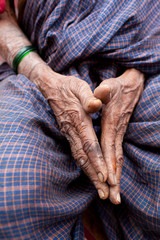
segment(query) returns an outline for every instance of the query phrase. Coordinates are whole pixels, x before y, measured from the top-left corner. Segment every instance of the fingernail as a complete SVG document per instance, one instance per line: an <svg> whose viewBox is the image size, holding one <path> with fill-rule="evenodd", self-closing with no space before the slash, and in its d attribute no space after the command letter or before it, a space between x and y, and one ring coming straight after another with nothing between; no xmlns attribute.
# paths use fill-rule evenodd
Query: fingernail
<svg viewBox="0 0 160 240"><path fill-rule="evenodd" d="M116 176L115 174L109 174L110 184L113 185L117 185L117 181Z"/></svg>
<svg viewBox="0 0 160 240"><path fill-rule="evenodd" d="M98 174L98 177L101 183L102 182L103 184L104 180L104 177L102 173L100 171Z"/></svg>
<svg viewBox="0 0 160 240"><path fill-rule="evenodd" d="M83 166L85 162L85 160L81 158L80 157L79 162L80 166Z"/></svg>
<svg viewBox="0 0 160 240"><path fill-rule="evenodd" d="M121 202L121 198L119 192L117 195L117 200L120 204Z"/></svg>
<svg viewBox="0 0 160 240"><path fill-rule="evenodd" d="M105 195L104 196L104 192L100 189L99 188L98 193L100 198L103 199Z"/></svg>

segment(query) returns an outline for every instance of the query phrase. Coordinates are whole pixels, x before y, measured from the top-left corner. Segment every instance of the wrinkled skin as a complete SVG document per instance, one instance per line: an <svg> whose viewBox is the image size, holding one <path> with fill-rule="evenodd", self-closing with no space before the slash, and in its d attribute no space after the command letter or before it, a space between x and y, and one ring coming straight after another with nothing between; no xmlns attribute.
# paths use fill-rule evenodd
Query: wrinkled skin
<svg viewBox="0 0 160 240"><path fill-rule="evenodd" d="M120 204L120 179L123 162L123 154L122 145L123 139L130 117L143 89L144 76L138 71L134 69L127 70L124 74L116 78L103 81L95 90L93 94L88 84L84 81L72 76L63 76L51 70L40 57L37 53L32 52L23 58L18 67L18 72L24 75L33 82L34 82L48 101L56 117L61 132L68 140L70 144L73 157L81 167L84 172L90 179L96 188L101 199L105 199L109 196L110 200L115 204ZM0 39L0 53L11 67L15 56L22 48L31 44L19 27L13 10L12 10L8 0L6 0L6 11L0 15L0 26L1 30ZM103 104L101 130L101 143L99 144L92 125L92 121L90 114L98 111Z"/></svg>
<svg viewBox="0 0 160 240"><path fill-rule="evenodd" d="M130 69L120 76L116 78L106 80L102 82L100 86L95 89L94 96L101 100L103 103L103 107L101 125L101 144L103 156L107 165L108 175L107 179L110 184L112 182L112 178L116 178L116 184L115 186L111 184L110 188L109 197L112 202L115 203L115 195L119 200L120 186L120 179L123 163L123 153L122 144L124 135L126 131L129 120L143 90L144 75L138 71L134 69Z"/></svg>
<svg viewBox="0 0 160 240"><path fill-rule="evenodd" d="M103 81L95 90L93 94L88 84L84 81L72 76L64 76L54 72L46 66L44 67L40 67L39 74L36 68L35 69L31 76L38 87L48 101L55 115L62 134L66 137L70 144L72 154L78 165L80 165L85 174L88 176L96 188L101 199L105 199L109 197L114 204L118 204L121 202L120 197L120 179L123 162L123 154L122 145L123 139L130 117L143 89L144 76L139 71L132 69L127 71L119 77ZM102 118L101 127L102 131L101 136L101 148L92 125L92 120L89 113L97 112L101 107L103 102Z"/></svg>

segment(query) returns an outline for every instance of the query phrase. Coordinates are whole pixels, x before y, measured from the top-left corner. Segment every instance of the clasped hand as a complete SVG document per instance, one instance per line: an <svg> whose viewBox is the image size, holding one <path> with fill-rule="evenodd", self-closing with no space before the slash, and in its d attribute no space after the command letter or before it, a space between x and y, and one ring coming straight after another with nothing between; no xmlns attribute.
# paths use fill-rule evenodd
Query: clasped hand
<svg viewBox="0 0 160 240"><path fill-rule="evenodd" d="M120 194L120 180L123 161L123 154L122 145L123 139L130 117L137 102L142 92L143 88L144 77L142 73L134 69L127 70L124 74L116 78L108 79L104 81L92 92L88 84L84 81L72 76L64 76L54 72L50 69L46 70L47 67L43 69L43 73L39 74L35 82L48 101L56 117L61 133L66 137L70 144L72 154L75 160L94 185L98 192L100 198L105 199L109 197L112 203L117 204L121 203ZM103 103L101 125L101 143L99 144L93 128L92 121L90 114L99 111L102 106Z"/></svg>

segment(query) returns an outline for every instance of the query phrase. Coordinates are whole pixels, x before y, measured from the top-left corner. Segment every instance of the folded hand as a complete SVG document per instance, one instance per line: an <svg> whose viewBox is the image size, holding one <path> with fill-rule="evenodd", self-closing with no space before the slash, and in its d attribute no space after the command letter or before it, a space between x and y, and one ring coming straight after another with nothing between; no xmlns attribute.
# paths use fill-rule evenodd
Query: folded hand
<svg viewBox="0 0 160 240"><path fill-rule="evenodd" d="M84 81L72 76L64 76L60 74L53 72L50 68L46 66L44 68L41 64L40 74L32 74L32 79L34 76L34 81L48 101L56 117L61 133L66 137L70 144L72 155L78 164L84 172L90 179L96 188L99 194L100 198L105 199L108 197L109 190L108 185L106 182L107 176L107 167L103 157L101 149L94 130L92 124L92 120L89 113L97 112L101 108L102 104L101 100L95 98L88 84Z"/></svg>
<svg viewBox="0 0 160 240"><path fill-rule="evenodd" d="M109 198L114 204L118 204L120 201L120 179L123 162L123 155L122 144L124 135L126 131L129 120L143 90L144 75L138 71L134 69L130 69L123 74L119 77L110 79L104 81L95 89L94 96L99 99L103 102L102 118L101 123L101 145L103 156L107 165L108 175L107 181L110 186Z"/></svg>

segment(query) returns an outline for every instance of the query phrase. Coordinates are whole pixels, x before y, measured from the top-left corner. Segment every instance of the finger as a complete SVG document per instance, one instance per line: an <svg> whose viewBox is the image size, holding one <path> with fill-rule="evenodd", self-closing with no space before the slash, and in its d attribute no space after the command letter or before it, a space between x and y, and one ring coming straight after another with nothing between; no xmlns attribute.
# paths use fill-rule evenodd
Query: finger
<svg viewBox="0 0 160 240"><path fill-rule="evenodd" d="M116 166L117 164L116 172L117 184L115 187L111 187L110 190L109 199L110 197L111 202L115 204L119 204L121 202L120 191L120 182L121 174L123 166L124 161L123 156L123 150L122 146L124 135L126 131L130 116L130 114L129 114L120 118L117 128L118 129L116 137L115 145L116 149Z"/></svg>
<svg viewBox="0 0 160 240"><path fill-rule="evenodd" d="M107 180L110 185L113 186L117 184L116 173L116 160L115 143L116 133L113 125L108 124L106 119L105 116L103 116L102 121L102 126L101 140L101 144L103 156L105 160L107 167L108 175Z"/></svg>
<svg viewBox="0 0 160 240"><path fill-rule="evenodd" d="M87 176L88 176L90 180L93 184L97 190L100 198L103 199L104 199L108 198L109 192L109 188L107 184L108 183L102 182L104 183L100 182L100 181L95 170L92 166L89 160L90 159L79 159L78 162L80 164L81 168Z"/></svg>
<svg viewBox="0 0 160 240"><path fill-rule="evenodd" d="M108 175L108 180L107 178L108 183L112 186L117 184L116 175L116 156L115 143L117 131L117 126L119 119L120 115L119 110L119 104L120 104L118 100L120 99L119 93L120 85L115 82L111 79L105 81L98 87L96 89L94 93L95 96L100 98L103 103L106 103L103 107L102 115L101 128L102 131L101 136L101 143L102 151L105 161L107 165Z"/></svg>
<svg viewBox="0 0 160 240"><path fill-rule="evenodd" d="M94 185L98 192L99 196L101 199L105 199L108 198L109 190L108 185L105 183L100 182L99 178L98 178L97 174L89 160L89 159L86 154L83 150L82 145L80 139L78 139L78 135L72 130L68 136L67 134L67 139L68 139L70 144L73 158L75 159L77 163L88 177L89 177L90 180Z"/></svg>
<svg viewBox="0 0 160 240"><path fill-rule="evenodd" d="M107 178L107 167L103 157L102 154L98 141L97 137L93 128L91 117L90 118L89 114L85 113L83 109L79 109L68 113L68 117L65 116L65 120L61 121L59 125L61 126L60 129L62 134L67 138L70 143L71 141L70 137L71 138L75 137L74 138L75 143L73 141L73 146L76 142L81 143L81 148L83 148L83 150L86 156L86 158L90 160L90 162L95 170L101 182L105 182ZM81 106L78 107L81 108Z"/></svg>
<svg viewBox="0 0 160 240"><path fill-rule="evenodd" d="M113 106L104 105L103 108L102 112L101 127L102 132L101 133L101 142L102 152L107 166L108 176L108 180L107 178L108 183L112 186L117 184L116 175L116 149L115 144L117 132L117 126L119 118L119 114L118 110L116 106L113 107Z"/></svg>
<svg viewBox="0 0 160 240"><path fill-rule="evenodd" d="M88 158L98 176L100 181L104 183L107 179L107 166L102 154L102 153L97 137L93 128L92 122L90 116L86 114L86 115L83 122L80 124L76 126L77 131L79 135L80 137L81 135L81 141L83 149L83 150Z"/></svg>
<svg viewBox="0 0 160 240"><path fill-rule="evenodd" d="M120 181L122 169L124 160L123 159L123 148L122 150L123 134L124 136L123 132L117 135L116 142L116 173L117 185L115 186L111 186L110 189L109 197L111 202L115 204L119 204L121 203L120 188Z"/></svg>
<svg viewBox="0 0 160 240"><path fill-rule="evenodd" d="M72 82L72 84L71 89L74 94L79 100L80 101L82 106L85 111L85 112L89 113L93 113L99 111L102 106L102 104L101 100L96 98L91 90L90 86L85 81L81 80L81 82L78 78L78 83L77 85L77 81Z"/></svg>
<svg viewBox="0 0 160 240"><path fill-rule="evenodd" d="M100 182L94 169L92 166L93 165L86 164L82 166L82 169L84 172L89 178L97 190L99 197L104 200L105 199L107 199L109 194L109 188L107 184L108 183L104 183Z"/></svg>
<svg viewBox="0 0 160 240"><path fill-rule="evenodd" d="M116 171L117 185L115 186L110 186L109 198L112 203L118 205L116 204L120 204L121 203L120 188L120 181L122 169L123 163L123 158L121 158L117 160L117 167Z"/></svg>
<svg viewBox="0 0 160 240"><path fill-rule="evenodd" d="M106 105L107 104L112 102L110 101L116 98L120 99L119 93L121 96L121 89L122 87L120 82L116 81L115 80L115 79L110 78L110 79L103 81L94 91L94 96L102 101L102 103Z"/></svg>

